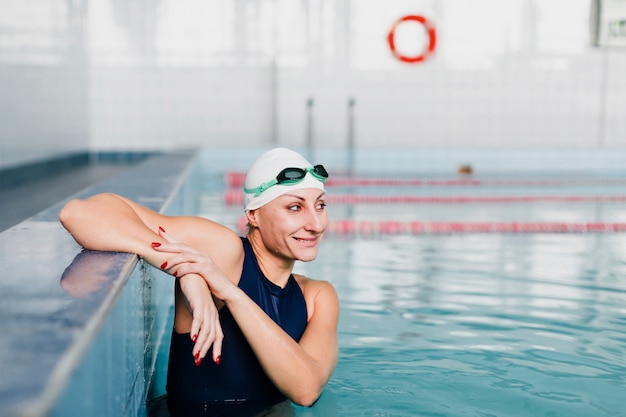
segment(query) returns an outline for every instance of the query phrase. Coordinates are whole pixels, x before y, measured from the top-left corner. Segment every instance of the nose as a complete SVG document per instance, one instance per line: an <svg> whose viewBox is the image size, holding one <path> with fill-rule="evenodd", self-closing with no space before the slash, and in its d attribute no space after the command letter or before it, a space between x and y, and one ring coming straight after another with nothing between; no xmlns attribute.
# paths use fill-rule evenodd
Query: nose
<svg viewBox="0 0 626 417"><path fill-rule="evenodd" d="M312 233L318 234L323 232L326 226L327 220L327 215L325 211L320 212L314 207L306 210L306 217L304 226L305 230L306 230Z"/></svg>

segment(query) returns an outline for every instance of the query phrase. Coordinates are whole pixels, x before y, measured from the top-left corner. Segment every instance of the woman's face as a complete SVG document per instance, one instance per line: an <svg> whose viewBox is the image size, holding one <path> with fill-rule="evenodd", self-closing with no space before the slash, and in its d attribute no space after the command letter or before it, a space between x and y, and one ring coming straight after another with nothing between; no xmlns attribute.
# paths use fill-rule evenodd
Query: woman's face
<svg viewBox="0 0 626 417"><path fill-rule="evenodd" d="M314 188L296 189L280 196L251 213L253 220L251 224L257 228L266 247L270 253L284 258L303 261L310 261L316 258L320 240L328 224L325 200L325 192Z"/></svg>

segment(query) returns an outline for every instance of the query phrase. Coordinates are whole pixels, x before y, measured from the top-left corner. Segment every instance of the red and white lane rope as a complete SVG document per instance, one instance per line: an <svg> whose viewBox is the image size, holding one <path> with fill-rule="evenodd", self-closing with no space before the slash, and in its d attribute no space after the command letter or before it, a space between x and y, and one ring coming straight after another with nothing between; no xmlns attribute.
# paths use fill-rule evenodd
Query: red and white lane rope
<svg viewBox="0 0 626 417"><path fill-rule="evenodd" d="M626 223L585 222L573 223L543 222L432 222L385 220L381 221L373 220L360 220L338 219L329 221L326 233L338 235L401 235L450 234L485 233L603 233L626 232ZM243 215L239 220L238 227L241 232L245 231L247 220Z"/></svg>
<svg viewBox="0 0 626 417"><path fill-rule="evenodd" d="M569 196L565 195L561 196L556 195L534 196L448 196L382 195L355 195L349 194L341 195L329 194L326 198L327 202L333 204L466 204L479 203L483 204L506 203L587 203L594 202L605 203L626 202L626 195L613 195ZM227 190L224 195L226 205L243 205L243 192L239 190Z"/></svg>
<svg viewBox="0 0 626 417"><path fill-rule="evenodd" d="M491 186L514 187L512 186L531 187L550 187L604 185L610 186L617 185L626 185L626 179L612 178L608 178L604 179L600 178L594 179L584 178L578 179L574 178L568 179L542 179L496 180L465 178L445 179L409 179L371 178L361 178L334 176L326 181L325 185L329 187L374 186L411 187L435 187L439 186L468 187ZM237 188L243 187L246 174L243 172L229 172L225 174L225 181L228 187Z"/></svg>

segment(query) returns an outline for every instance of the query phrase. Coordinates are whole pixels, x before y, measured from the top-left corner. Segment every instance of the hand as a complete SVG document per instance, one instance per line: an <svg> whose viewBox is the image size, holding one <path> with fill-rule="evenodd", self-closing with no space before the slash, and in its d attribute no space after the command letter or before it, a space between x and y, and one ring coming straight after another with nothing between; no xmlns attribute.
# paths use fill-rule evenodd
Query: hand
<svg viewBox="0 0 626 417"><path fill-rule="evenodd" d="M207 283L211 292L218 300L225 301L237 291L238 287L230 281L220 269L213 261L209 255L183 243L177 241L166 233L163 229L159 229L159 235L169 242L153 248L160 252L167 252L176 254L166 261L166 267L167 271L176 277L180 278L189 274L196 274L201 276Z"/></svg>
<svg viewBox="0 0 626 417"><path fill-rule="evenodd" d="M221 353L223 337L222 329L220 324L218 311L209 289L205 281L200 275L194 274L187 274L179 279L180 287L187 301L188 307L192 314L192 323L190 333L194 346L192 353L198 366L209 350L213 345L212 360L219 364Z"/></svg>
<svg viewBox="0 0 626 417"><path fill-rule="evenodd" d="M180 288L186 299L188 307L192 315L192 323L190 333L194 346L192 353L198 366L209 350L213 345L213 361L219 364L222 346L223 334L216 305L206 281L201 275L192 273L181 274L175 264L168 260L165 271L179 278ZM189 248L177 241L161 229L158 234L170 243L154 249L164 252L180 253L175 247Z"/></svg>

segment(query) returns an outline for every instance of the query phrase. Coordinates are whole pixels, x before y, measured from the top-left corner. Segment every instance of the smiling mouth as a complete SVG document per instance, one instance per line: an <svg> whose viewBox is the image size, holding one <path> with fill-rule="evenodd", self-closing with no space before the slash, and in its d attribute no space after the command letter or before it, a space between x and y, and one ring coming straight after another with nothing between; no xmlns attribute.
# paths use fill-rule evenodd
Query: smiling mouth
<svg viewBox="0 0 626 417"><path fill-rule="evenodd" d="M317 237L313 238L297 238L293 238L300 243L311 246L317 243L318 239Z"/></svg>

